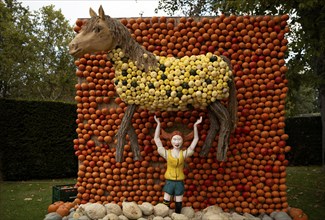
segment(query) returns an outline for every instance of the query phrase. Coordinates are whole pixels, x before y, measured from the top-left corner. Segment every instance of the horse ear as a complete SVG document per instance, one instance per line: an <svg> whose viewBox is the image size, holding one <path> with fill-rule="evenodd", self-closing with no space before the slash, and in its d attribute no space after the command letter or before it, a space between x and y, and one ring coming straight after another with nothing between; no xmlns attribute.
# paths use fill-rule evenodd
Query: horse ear
<svg viewBox="0 0 325 220"><path fill-rule="evenodd" d="M99 9L99 17L103 20L105 20L105 13L103 9L102 4Z"/></svg>
<svg viewBox="0 0 325 220"><path fill-rule="evenodd" d="M95 11L91 8L90 7L89 12L91 18L96 17L97 17L97 15Z"/></svg>

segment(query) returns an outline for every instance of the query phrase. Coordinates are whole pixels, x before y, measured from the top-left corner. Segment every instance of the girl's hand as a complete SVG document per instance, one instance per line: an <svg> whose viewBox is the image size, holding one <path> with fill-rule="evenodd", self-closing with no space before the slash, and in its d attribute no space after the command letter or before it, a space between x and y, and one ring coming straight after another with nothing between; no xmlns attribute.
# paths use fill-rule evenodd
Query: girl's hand
<svg viewBox="0 0 325 220"><path fill-rule="evenodd" d="M194 126L196 126L202 122L202 116L195 122Z"/></svg>
<svg viewBox="0 0 325 220"><path fill-rule="evenodd" d="M154 120L158 123L156 124L160 124L160 122L158 118L157 119L156 115L154 115Z"/></svg>

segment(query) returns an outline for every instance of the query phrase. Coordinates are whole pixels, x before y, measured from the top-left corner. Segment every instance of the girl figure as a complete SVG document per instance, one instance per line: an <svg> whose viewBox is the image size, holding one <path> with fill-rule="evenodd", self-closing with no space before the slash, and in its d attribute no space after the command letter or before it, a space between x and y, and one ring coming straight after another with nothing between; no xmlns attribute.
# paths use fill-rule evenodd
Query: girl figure
<svg viewBox="0 0 325 220"><path fill-rule="evenodd" d="M159 155L166 159L167 163L167 169L165 175L166 183L163 189L164 193L164 204L169 207L171 196L174 196L175 204L175 212L180 214L182 207L182 202L184 191L184 182L185 176L183 171L185 159L193 155L195 148L199 139L197 125L202 122L202 116L198 119L194 125L194 129L192 133L183 138L182 133L178 131L168 134L163 130L161 130L161 125L159 120L155 115L154 117L155 121L157 122L157 126L155 131L154 140L158 149ZM162 131L162 136L166 138L170 138L173 149L167 151L163 146L160 137L160 131ZM189 147L185 151L181 150L183 140L187 141L190 137L194 136L192 141Z"/></svg>

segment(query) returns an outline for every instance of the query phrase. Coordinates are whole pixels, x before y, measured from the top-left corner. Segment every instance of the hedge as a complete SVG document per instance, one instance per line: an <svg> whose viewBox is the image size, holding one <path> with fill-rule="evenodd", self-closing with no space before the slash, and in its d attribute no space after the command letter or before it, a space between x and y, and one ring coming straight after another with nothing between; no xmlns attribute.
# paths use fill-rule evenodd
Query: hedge
<svg viewBox="0 0 325 220"><path fill-rule="evenodd" d="M291 152L287 154L288 159L291 165L322 165L322 154L325 152L322 152L322 127L321 118L320 114L316 115L308 115L296 117L288 118L286 121L286 126L285 130L289 137L287 144L292 147Z"/></svg>
<svg viewBox="0 0 325 220"><path fill-rule="evenodd" d="M55 178L76 177L78 163L77 158L74 154L73 141L76 137L76 106L73 104L68 104L55 102L23 101L0 99L0 117L1 135L0 168L3 180L21 180L36 179Z"/></svg>

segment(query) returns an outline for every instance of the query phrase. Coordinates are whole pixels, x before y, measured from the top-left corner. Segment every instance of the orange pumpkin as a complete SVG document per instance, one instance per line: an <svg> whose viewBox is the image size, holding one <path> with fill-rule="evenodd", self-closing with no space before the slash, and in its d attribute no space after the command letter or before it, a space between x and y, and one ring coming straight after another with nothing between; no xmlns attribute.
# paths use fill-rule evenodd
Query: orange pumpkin
<svg viewBox="0 0 325 220"><path fill-rule="evenodd" d="M64 204L60 205L56 211L57 213L63 217L69 215L70 211L68 210L70 210L69 206L68 206Z"/></svg>
<svg viewBox="0 0 325 220"><path fill-rule="evenodd" d="M65 202L64 204L69 210L75 206L75 203L73 202Z"/></svg>
<svg viewBox="0 0 325 220"><path fill-rule="evenodd" d="M302 215L298 215L294 217L293 216L293 220L308 220L308 216L304 213L300 214Z"/></svg>
<svg viewBox="0 0 325 220"><path fill-rule="evenodd" d="M293 207L292 206L289 210L289 215L294 218L295 217L303 214L303 211L301 209Z"/></svg>
<svg viewBox="0 0 325 220"><path fill-rule="evenodd" d="M65 203L62 201L57 201L55 202L54 203L49 205L48 208L48 213L55 212L59 207L60 206Z"/></svg>

